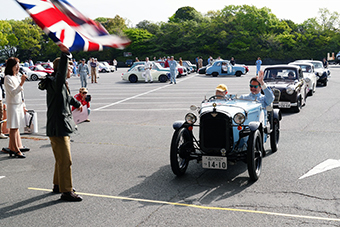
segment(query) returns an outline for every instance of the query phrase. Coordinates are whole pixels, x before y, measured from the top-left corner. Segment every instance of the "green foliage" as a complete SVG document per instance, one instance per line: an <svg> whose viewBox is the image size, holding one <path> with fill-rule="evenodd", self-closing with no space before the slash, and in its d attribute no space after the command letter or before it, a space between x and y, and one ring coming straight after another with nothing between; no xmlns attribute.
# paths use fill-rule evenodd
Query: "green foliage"
<svg viewBox="0 0 340 227"><path fill-rule="evenodd" d="M203 18L202 14L197 11L192 7L186 6L187 7L182 7L178 9L174 15L169 18L169 22L172 23L181 23L181 22L193 20L193 21L200 22L204 19Z"/></svg>

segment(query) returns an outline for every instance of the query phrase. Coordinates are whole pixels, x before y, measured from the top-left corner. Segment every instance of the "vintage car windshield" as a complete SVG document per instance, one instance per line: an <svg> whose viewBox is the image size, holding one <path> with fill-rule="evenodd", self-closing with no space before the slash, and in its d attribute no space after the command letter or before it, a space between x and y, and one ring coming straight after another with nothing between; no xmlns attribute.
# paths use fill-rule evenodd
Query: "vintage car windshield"
<svg viewBox="0 0 340 227"><path fill-rule="evenodd" d="M323 68L323 67L322 63L317 62L313 62L314 67L317 69Z"/></svg>
<svg viewBox="0 0 340 227"><path fill-rule="evenodd" d="M312 71L312 69L310 65L299 64L298 66L302 69L302 72L306 72L311 73Z"/></svg>
<svg viewBox="0 0 340 227"><path fill-rule="evenodd" d="M160 63L156 62L154 62L153 65L153 69L160 69L164 68Z"/></svg>
<svg viewBox="0 0 340 227"><path fill-rule="evenodd" d="M269 69L265 70L265 73L264 80L271 80L273 81L278 80L282 81L283 80L293 80L297 79L297 74L295 70L293 69L281 69L276 68L272 69Z"/></svg>
<svg viewBox="0 0 340 227"><path fill-rule="evenodd" d="M37 65L35 66L36 70L41 70L42 71L46 69L44 67L40 65Z"/></svg>

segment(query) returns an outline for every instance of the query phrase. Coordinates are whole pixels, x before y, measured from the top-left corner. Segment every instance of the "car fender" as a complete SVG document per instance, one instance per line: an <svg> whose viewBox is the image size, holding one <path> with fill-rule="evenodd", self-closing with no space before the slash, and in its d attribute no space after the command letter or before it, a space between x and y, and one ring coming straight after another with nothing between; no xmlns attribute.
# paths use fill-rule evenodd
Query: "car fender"
<svg viewBox="0 0 340 227"><path fill-rule="evenodd" d="M280 122L282 119L282 115L280 109L274 109L273 111L273 115L274 119L278 119Z"/></svg>
<svg viewBox="0 0 340 227"><path fill-rule="evenodd" d="M184 120L177 120L179 121L175 121L173 124L173 129L176 130L177 130L183 126L185 122Z"/></svg>
<svg viewBox="0 0 340 227"><path fill-rule="evenodd" d="M260 122L254 121L249 123L249 127L251 131L256 131L260 126Z"/></svg>

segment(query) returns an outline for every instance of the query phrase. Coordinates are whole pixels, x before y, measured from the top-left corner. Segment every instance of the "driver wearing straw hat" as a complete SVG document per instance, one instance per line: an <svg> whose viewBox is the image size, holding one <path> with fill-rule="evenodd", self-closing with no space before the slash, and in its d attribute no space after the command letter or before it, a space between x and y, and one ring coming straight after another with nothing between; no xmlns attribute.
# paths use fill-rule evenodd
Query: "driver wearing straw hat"
<svg viewBox="0 0 340 227"><path fill-rule="evenodd" d="M225 97L225 96L228 92L227 90L227 86L224 84L220 84L216 87L215 91L216 93L214 94L218 97L215 98L220 99L221 99Z"/></svg>

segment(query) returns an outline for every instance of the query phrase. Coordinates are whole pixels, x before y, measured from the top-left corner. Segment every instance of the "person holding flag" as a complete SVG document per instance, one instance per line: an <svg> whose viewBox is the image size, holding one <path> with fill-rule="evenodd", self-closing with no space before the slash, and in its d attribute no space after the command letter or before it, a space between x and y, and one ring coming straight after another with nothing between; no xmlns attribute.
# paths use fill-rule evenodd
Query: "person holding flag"
<svg viewBox="0 0 340 227"><path fill-rule="evenodd" d="M71 54L66 46L59 44L60 49L62 52L61 57L56 59L53 61L54 71L51 76L47 77L46 79L39 83L39 89L47 91L47 118L46 133L50 140L55 159L55 167L53 181L53 193L62 193L61 198L62 200L71 201L82 201L82 197L76 194L73 189L71 168L72 162L70 144L70 136L75 130L75 124L72 117L71 106L73 106L81 111L82 107L81 103L74 98L71 94L67 84L66 79L71 77L72 69Z"/></svg>

